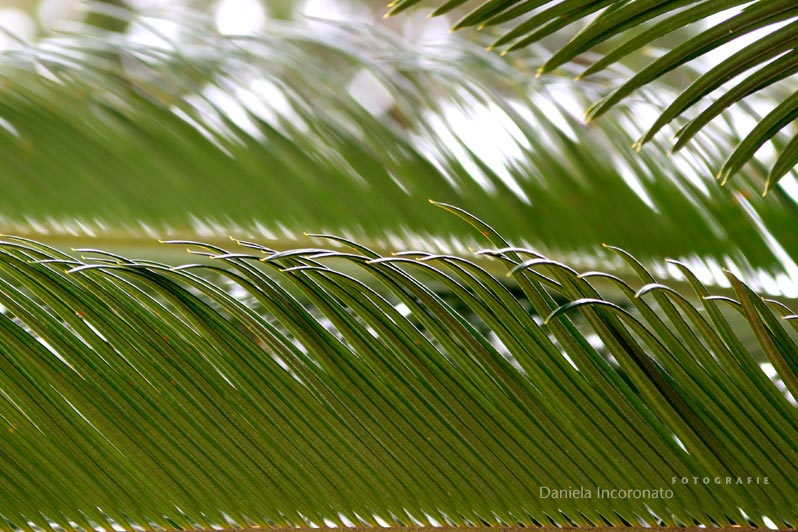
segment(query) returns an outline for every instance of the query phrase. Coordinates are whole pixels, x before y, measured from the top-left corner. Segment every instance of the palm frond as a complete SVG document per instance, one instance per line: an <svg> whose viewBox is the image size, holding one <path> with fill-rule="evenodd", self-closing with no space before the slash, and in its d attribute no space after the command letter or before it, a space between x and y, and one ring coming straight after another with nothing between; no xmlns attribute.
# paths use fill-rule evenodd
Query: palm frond
<svg viewBox="0 0 798 532"><path fill-rule="evenodd" d="M229 526L409 525L590 526L794 526L798 518L798 451L792 443L798 436L798 371L793 312L756 295L731 273L734 297L713 298L687 267L676 264L694 286L694 297L661 285L632 257L614 249L639 275L638 289L608 274L578 272L532 251L509 246L496 231L464 211L443 204L476 226L495 247L484 252L506 265L512 281L491 274L468 257L405 251L384 257L346 238L327 238L350 246L276 252L254 242L239 242L234 252L201 242L173 242L192 249L201 262L173 267L87 249L80 260L30 240L8 237L0 246L0 316L2 455L0 513L8 530L88 530L100 527L163 529ZM739 313L758 339L776 377L770 378L742 346L726 316ZM599 292L602 282L614 284L624 298L610 303Z"/></svg>
<svg viewBox="0 0 798 532"><path fill-rule="evenodd" d="M739 102L797 74L798 30L795 22L798 10L790 0L727 1L701 0L637 1L615 0L596 1L574 0L486 0L463 16L452 28L457 29L474 26L485 28L513 21L516 25L503 33L490 47L504 48L504 53L526 47L554 34L578 27L578 31L539 68L538 74L552 71L577 58L585 59L589 65L577 76L582 78L599 72L637 52L655 56L652 61L591 107L586 114L588 121L599 117L644 86L731 43L740 42L739 50L713 65L698 68L700 75L670 103L637 142L639 148L675 119L684 116L717 91L720 95L712 104L692 113L675 133L675 151L684 146L711 120ZM793 94L765 112L756 127L749 131L719 169L717 176L722 183L748 163L766 142L773 140L779 152L777 158L771 161L765 187L767 193L798 161L798 142L794 128L798 107L794 82L784 85ZM660 50L655 48L661 40L686 28L694 28L723 14L729 15L724 21L694 32L689 38ZM421 0L398 0L392 3L391 13L397 13L417 4ZM446 13L467 2L441 2L435 14ZM604 52L597 56L584 55L597 49ZM779 138L793 138L786 147Z"/></svg>
<svg viewBox="0 0 798 532"><path fill-rule="evenodd" d="M718 149L731 141L721 128L708 128L714 137L698 139L696 151L667 160L659 149L634 157L628 149L640 127L634 109L586 130L575 115L578 105L601 90L603 81L587 82L580 93L556 78L544 78L530 92L526 75L504 61L457 39L438 45L411 45L387 32L356 24L274 24L262 35L239 38L221 35L194 13L172 22L181 37L170 43L143 44L123 35L90 30L81 35L63 35L0 56L3 81L0 103L0 168L2 228L6 233L76 237L84 234L123 241L196 236L210 240L237 236L290 240L307 227L354 236L382 249L405 246L466 251L471 235L448 219L421 207L432 196L487 214L505 235L572 262L598 242L611 241L646 259L668 255L720 272L713 264L733 264L755 277L795 276L790 256L798 256L798 236L791 229L797 203L791 189L779 187L767 203L754 196L761 175L754 170L731 191L714 188L705 171L718 161ZM354 79L367 79L370 93L383 93L384 103L371 108L362 92L350 90ZM791 294L790 283L773 282L771 292ZM134 26L150 19L135 16Z"/></svg>

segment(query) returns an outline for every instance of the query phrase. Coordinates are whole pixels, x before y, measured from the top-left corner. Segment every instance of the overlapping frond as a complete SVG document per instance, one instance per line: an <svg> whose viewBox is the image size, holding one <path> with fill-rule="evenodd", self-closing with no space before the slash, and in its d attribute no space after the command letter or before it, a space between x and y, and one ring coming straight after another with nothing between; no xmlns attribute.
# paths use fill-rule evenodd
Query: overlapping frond
<svg viewBox="0 0 798 532"><path fill-rule="evenodd" d="M667 0L611 0L597 1L575 0L487 0L474 7L454 25L454 29L476 26L481 28L510 23L515 25L509 30L500 29L501 36L491 45L507 52L523 48L554 34L565 32L570 38L539 68L539 73L549 72L577 58L584 59L588 65L577 77L582 78L599 72L635 53L654 57L650 62L591 107L586 114L591 121L630 97L635 91L674 70L720 50L729 50L729 43L737 49L722 60L714 60L697 69L701 74L660 112L659 116L637 142L638 147L649 141L664 127L679 117L688 117L675 132L674 151L683 147L710 121L739 102L790 78L785 86L788 97L780 98L784 92L770 93L770 108L759 102L766 109L755 127L747 133L719 169L717 178L723 183L748 163L765 143L773 141L779 155L769 163L770 168L765 187L766 193L798 163L798 137L794 128L798 114L798 95L794 79L798 71L798 24L798 7L791 0ZM689 38L657 48L664 39L683 29L699 27ZM435 14L446 13L468 2L463 0L440 2ZM397 13L417 4L421 0L395 0L390 13ZM710 104L701 106L713 94L719 94ZM598 49L599 55L585 55Z"/></svg>
<svg viewBox="0 0 798 532"><path fill-rule="evenodd" d="M0 152L0 220L5 232L75 236L85 234L121 240L196 235L209 239L238 234L249 238L280 237L291 241L307 226L352 235L384 249L404 244L464 250L470 235L448 219L422 207L431 196L488 214L503 233L562 257L609 240L644 258L667 256L736 264L743 270L775 276L790 271L789 256L798 256L798 236L790 227L796 213L795 199L780 187L767 202L756 197L757 171L735 184L735 192L714 187L705 170L718 162L719 148L730 141L718 127L710 139L700 139L694 152L667 159L660 150L649 150L637 157L627 149L641 128L634 108L586 130L576 117L580 105L600 90L601 83L586 82L582 93L556 78L545 78L531 91L526 76L500 59L457 39L437 45L411 45L387 32L356 24L272 24L264 34L239 38L221 35L203 19L192 15L155 22L174 24L175 41L140 42L129 36L87 29L85 34L54 37L28 48L5 52L0 58ZM136 17L131 25L154 24L153 18Z"/></svg>
<svg viewBox="0 0 798 532"><path fill-rule="evenodd" d="M527 249L511 248L494 230L466 213L447 206L472 222L496 247L483 252L505 264L512 280L491 275L469 257L406 251L383 257L347 239L327 237L328 243L349 245L277 252L256 243L238 242L233 251L197 242L174 242L192 249L200 263L176 267L85 249L81 260L28 240L7 237L0 245L0 369L1 528L20 530L88 530L98 527L186 528L219 526L416 525L765 525L794 526L798 518L798 451L792 443L798 438L798 373L793 311L757 296L732 274L733 297L713 298L687 268L677 264L696 291L689 296L660 285L630 256L615 250L640 275L635 287L607 274L578 272ZM773 379L742 346L727 313L741 314L768 357ZM601 296L602 282L610 282L624 296L612 304ZM576 496L574 490L591 490L592 497Z"/></svg>

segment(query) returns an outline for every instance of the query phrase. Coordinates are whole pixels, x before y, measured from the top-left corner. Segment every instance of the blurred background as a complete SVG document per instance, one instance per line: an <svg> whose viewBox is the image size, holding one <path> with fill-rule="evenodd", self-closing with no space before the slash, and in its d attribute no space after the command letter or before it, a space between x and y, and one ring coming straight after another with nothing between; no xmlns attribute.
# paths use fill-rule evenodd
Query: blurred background
<svg viewBox="0 0 798 532"><path fill-rule="evenodd" d="M534 71L567 34L503 57L485 50L492 32L448 32L458 13L431 19L426 5L386 20L383 1L279 0L119 0L89 3L80 0L0 1L0 232L34 238L61 247L103 247L145 256L164 253L157 239L183 238L229 243L229 236L263 242L277 249L312 244L304 232L349 236L385 252L409 248L464 253L487 246L480 235L451 215L429 205L429 198L464 207L498 229L508 240L582 267L622 271L624 267L603 250L601 243L617 245L645 260L659 275L680 278L662 259L679 258L694 268L704 282L725 286L722 267L744 276L760 291L789 298L798 296L798 232L794 231L798 190L794 175L786 177L766 199L759 197L766 168L779 146L764 147L759 159L722 189L712 178L730 148L770 103L763 97L704 131L690 147L670 156L667 132L636 154L631 146L666 102L691 79L689 71L676 73L588 127L580 119L584 109L628 76L629 62L577 84L568 66L536 80ZM630 61L644 62L662 52L652 47Z"/></svg>

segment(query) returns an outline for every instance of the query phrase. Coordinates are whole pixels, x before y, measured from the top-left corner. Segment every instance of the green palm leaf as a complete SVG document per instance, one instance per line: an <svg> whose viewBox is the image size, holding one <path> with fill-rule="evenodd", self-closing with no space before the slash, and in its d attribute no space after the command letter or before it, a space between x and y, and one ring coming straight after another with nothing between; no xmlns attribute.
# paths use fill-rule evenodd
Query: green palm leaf
<svg viewBox="0 0 798 532"><path fill-rule="evenodd" d="M771 60L681 131L697 148L666 161L657 149L635 158L627 150L641 130L634 105L586 131L575 120L573 107L602 92L616 71L598 72L581 93L551 76L529 90L526 60L484 55L460 40L417 47L360 24L276 23L254 37L221 36L195 11L182 12L172 37L141 45L124 30L153 20L105 4L100 25L80 35L59 35L0 55L0 212L4 229L73 241L84 235L142 243L154 236L208 240L172 240L173 247L189 247L193 264L125 258L124 253L79 248L80 258L24 237L2 237L0 260L0 528L17 531L156 530L323 526L582 527L706 526L724 528L794 526L798 518L796 314L786 305L756 293L792 294L796 275L795 195L786 179L774 187L775 202L751 197L763 166L747 167L733 190L707 186L702 169L720 164L717 153L737 142L727 126L705 125L724 109L792 73L789 26L712 71L676 100L657 129L727 81L726 76ZM546 2L489 2L469 17L526 20L507 45L557 32L579 17L609 6L597 20L613 36L677 7L682 20L704 13L684 3L569 1L538 11ZM792 96L767 115L731 158L733 172L794 114ZM711 32L667 60L677 62L724 37ZM464 206L429 210L422 205L430 195ZM792 140L775 168L787 171L798 149ZM490 249L480 248L457 215L489 240ZM310 228L344 236L307 235L299 242L295 232ZM591 252L596 242L608 240L634 253L610 246ZM687 283L670 287L662 278L679 277ZM249 240L219 243L231 232ZM496 230L468 212L495 219ZM664 253L686 259L657 264ZM710 296L709 283L728 288ZM464 4L452 0L439 13Z"/></svg>
<svg viewBox="0 0 798 532"><path fill-rule="evenodd" d="M630 256L615 250L640 276L638 291L614 277L577 271L525 249L510 248L497 232L464 211L444 205L477 226L498 248L484 252L505 262L513 281L509 285L466 257L405 251L386 258L343 238L353 251L321 248L276 252L255 243L240 242L236 252L197 242L177 242L212 260L176 268L86 249L91 258L77 259L30 240L9 237L0 246L0 348L3 353L0 412L3 425L0 512L8 528L85 530L101 526L182 528L222 526L411 525L425 524L522 526L791 525L798 517L795 395L798 387L794 333L784 328L784 308L761 299L730 273L735 298L713 299L685 266L677 265L692 283L698 300L661 285ZM729 313L742 315L779 377L773 380L764 373L728 322ZM601 297L608 278L623 295L615 304ZM592 498L580 498L576 490L591 490Z"/></svg>
<svg viewBox="0 0 798 532"><path fill-rule="evenodd" d="M503 47L505 53L526 47L553 34L576 27L578 31L541 66L538 73L549 72L593 50L603 51L601 56L587 58L588 66L578 77L592 75L640 50L651 50L660 40L734 8L737 12L710 28L696 30L679 44L665 50L646 66L590 108L586 113L588 120L599 117L644 86L736 40L745 40L746 46L712 68L699 70L694 82L664 109L651 127L638 141L638 145L644 144L674 119L685 116L684 126L676 132L676 149L681 148L709 120L742 99L763 91L798 72L798 67L791 60L798 38L795 22L798 12L794 3L787 0L729 1L701 0L637 1L531 0L488 0L473 9L455 24L454 29L476 26L483 28L513 21L517 26L509 30L500 30L501 36L490 47ZM795 123L795 106L785 102L768 113L757 127L748 133L718 171L718 177L723 183L753 158L758 148L769 141L794 134L788 125ZM765 193L793 168L796 159L795 148L781 149L778 158L771 162L765 188ZM722 95L707 108L690 117L686 114L717 90ZM401 12L421 0L398 0L392 4L391 13ZM466 2L445 2L434 13L446 13ZM794 86L786 83L787 91L794 90ZM763 36L753 33L760 30L767 32Z"/></svg>

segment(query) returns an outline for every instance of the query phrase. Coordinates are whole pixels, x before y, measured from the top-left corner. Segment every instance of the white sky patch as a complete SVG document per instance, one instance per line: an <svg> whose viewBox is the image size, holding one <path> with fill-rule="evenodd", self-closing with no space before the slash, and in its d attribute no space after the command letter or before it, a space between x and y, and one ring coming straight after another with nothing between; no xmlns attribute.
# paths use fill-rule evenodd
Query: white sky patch
<svg viewBox="0 0 798 532"><path fill-rule="evenodd" d="M781 179L778 184L791 199L797 203L798 203L798 182L793 174L788 174Z"/></svg>
<svg viewBox="0 0 798 532"><path fill-rule="evenodd" d="M402 26L402 35L411 42L429 44L439 44L446 41L450 38L449 28L451 27L452 23L447 16L442 16L429 18L428 15L433 11L429 9L423 9L409 13L405 16Z"/></svg>
<svg viewBox="0 0 798 532"><path fill-rule="evenodd" d="M757 275L757 279L761 285L765 293L772 294L780 294L779 286L774 277L768 272L763 271L759 271Z"/></svg>
<svg viewBox="0 0 798 532"><path fill-rule="evenodd" d="M561 112L569 113L573 117L582 120L583 115L589 105L581 97L581 93L576 87L571 80L564 82L553 82L550 80L551 85L545 86L546 97L540 99L551 101L557 101ZM563 132L569 135L572 140L577 140L576 136L569 126Z"/></svg>
<svg viewBox="0 0 798 532"><path fill-rule="evenodd" d="M474 164L453 133L453 126L448 123L449 113L455 114L460 112L451 105L443 104L444 117L443 118L436 114L428 113L426 122L428 126L432 131L434 138L444 145L450 156L458 160L470 177L488 192L493 190L490 184L485 178L480 169ZM437 154L435 150L425 150L421 149L421 151L429 156L434 160L440 162L443 154ZM449 178L450 183L457 186L446 171L441 167L442 173ZM421 142L427 144L426 139Z"/></svg>
<svg viewBox="0 0 798 532"><path fill-rule="evenodd" d="M214 13L217 28L221 34L228 35L251 35L255 34L264 28L266 21L266 16L262 4L257 0L219 0L215 6Z"/></svg>
<svg viewBox="0 0 798 532"><path fill-rule="evenodd" d="M782 273L775 274L775 281L778 288L778 291L788 298L798 298L798 287L793 279L791 279L789 275Z"/></svg>
<svg viewBox="0 0 798 532"><path fill-rule="evenodd" d="M790 291L791 294L795 292L798 285L798 265L766 227L760 216L756 212L747 200L738 194L738 200L746 212L759 230L768 246L778 260L785 273L789 278L793 288ZM775 283L778 290L770 293L779 293L783 280L782 283ZM787 296L791 298L796 296Z"/></svg>
<svg viewBox="0 0 798 532"><path fill-rule="evenodd" d="M734 275L739 278L743 278L744 276L742 271L738 265L729 257L724 257L724 262L726 265L726 269ZM727 286L731 285L728 282Z"/></svg>
<svg viewBox="0 0 798 532"><path fill-rule="evenodd" d="M539 98L534 98L533 104L545 115L547 120L572 140L576 141L577 137L575 133L568 123L563 114L560 106L555 104L551 98L556 98L559 104L560 94L553 92L545 97Z"/></svg>
<svg viewBox="0 0 798 532"><path fill-rule="evenodd" d="M759 363L760 368L766 375L786 397L789 402L793 405L798 405L798 403L793 396L787 389L786 385L779 375L772 363Z"/></svg>
<svg viewBox="0 0 798 532"><path fill-rule="evenodd" d="M394 102L394 98L381 81L371 72L366 69L360 69L355 75L348 85L347 89L350 95L365 109L374 116L380 116L386 113L392 106Z"/></svg>
<svg viewBox="0 0 798 532"><path fill-rule="evenodd" d="M729 113L732 125L735 129L737 134L741 136L748 132L757 125L757 121L754 117L747 113L741 112Z"/></svg>
<svg viewBox="0 0 798 532"><path fill-rule="evenodd" d="M636 135L642 135L647 128L642 125L653 124L659 117L664 107L648 102L638 102L630 107L629 115L623 117L624 119L623 124L626 129ZM631 120L629 116L633 117Z"/></svg>
<svg viewBox="0 0 798 532"><path fill-rule="evenodd" d="M795 24L795 18L789 20L770 25L743 35L720 47L709 52L702 56L700 61L707 66L714 66L749 46L760 39L777 30L789 24ZM707 18L704 22L706 28L713 28L739 13L746 6L737 6Z"/></svg>
<svg viewBox="0 0 798 532"><path fill-rule="evenodd" d="M704 24L706 28L710 28L714 27L718 25L741 12L746 5L742 5L740 6L735 6L725 10L712 15L704 19Z"/></svg>
<svg viewBox="0 0 798 532"><path fill-rule="evenodd" d="M682 261L699 281L701 283L707 285L713 285L715 282L715 277L713 273L699 257L693 255L683 260Z"/></svg>
<svg viewBox="0 0 798 532"><path fill-rule="evenodd" d="M713 276L714 280L713 284L720 287L729 288L731 287L731 283L725 275L723 271L724 268L712 257L708 257L703 259L707 269Z"/></svg>
<svg viewBox="0 0 798 532"><path fill-rule="evenodd" d="M469 173L486 191L494 192L493 185L484 175L477 165L469 161L470 157L459 144L458 139L466 146L503 181L505 185L527 204L531 202L509 170L513 162L523 160L524 155L516 138L521 132L507 127L511 119L496 106L492 104L487 106L474 101L462 90L459 96L465 100L464 106L442 105L447 131L437 130L446 146L467 169Z"/></svg>
<svg viewBox="0 0 798 532"><path fill-rule="evenodd" d="M430 162L449 184L456 187L455 183L444 167L435 147L426 139L419 135L412 135L415 149L428 161ZM430 112L426 112L425 123L430 124L434 121L440 124L441 120Z"/></svg>
<svg viewBox="0 0 798 532"><path fill-rule="evenodd" d="M208 85L203 91L203 95L216 107L219 112L223 114L252 137L262 139L263 135L248 113L241 100L235 97L228 92L214 85Z"/></svg>
<svg viewBox="0 0 798 532"><path fill-rule="evenodd" d="M161 18L147 17L141 17L131 25L128 36L131 42L147 47L166 49L173 49L180 36L179 25L175 22Z"/></svg>
<svg viewBox="0 0 798 532"><path fill-rule="evenodd" d="M36 31L34 22L31 17L22 11L17 9L0 9L0 43L0 50L18 49L24 46L20 41L29 42L34 36Z"/></svg>
<svg viewBox="0 0 798 532"><path fill-rule="evenodd" d="M699 164L694 155L687 150L670 156L669 161L672 162L689 181L694 186L701 192L704 197L709 197L709 190L705 179L703 179L697 170L697 164Z"/></svg>
<svg viewBox="0 0 798 532"><path fill-rule="evenodd" d="M258 79L249 83L248 89L243 87L236 89L236 95L240 100L242 105L251 113L279 129L278 119L281 117L286 121L291 123L293 127L305 133L310 132L307 123L297 113L282 89L272 81L265 79Z"/></svg>
<svg viewBox="0 0 798 532"><path fill-rule="evenodd" d="M186 0L127 0L130 5L135 9L144 10L165 10L178 8L186 4Z"/></svg>
<svg viewBox="0 0 798 532"><path fill-rule="evenodd" d="M773 364L769 363L761 363L760 367L762 370L771 380L777 378L777 373Z"/></svg>
<svg viewBox="0 0 798 532"><path fill-rule="evenodd" d="M508 160L524 160L524 150L530 150L531 146L527 138L516 122L505 112L492 102L488 106L488 110L492 113L492 117L503 129L504 133L510 137L511 141L504 148L503 153ZM511 102L510 105L514 111L523 105L518 102Z"/></svg>
<svg viewBox="0 0 798 532"><path fill-rule="evenodd" d="M83 3L79 0L43 0L39 5L37 12L38 19L43 27L50 30L56 27L62 21L76 18L76 15L85 8Z"/></svg>
<svg viewBox="0 0 798 532"><path fill-rule="evenodd" d="M309 17L330 20L334 20L345 21L349 19L347 10L340 5L340 3L333 0L306 0L299 10L299 14Z"/></svg>
<svg viewBox="0 0 798 532"><path fill-rule="evenodd" d="M280 114L286 114L292 110L291 104L279 87L270 81L261 79L255 81L250 84L251 91L265 101L268 108Z"/></svg>
<svg viewBox="0 0 798 532"><path fill-rule="evenodd" d="M626 163L621 156L615 156L615 166L619 172L623 180L648 207L656 212L659 212L652 199L647 192L642 182L638 176Z"/></svg>
<svg viewBox="0 0 798 532"><path fill-rule="evenodd" d="M736 107L731 108L726 114L730 120L740 136L747 135L759 124L759 117L769 114L775 106L773 101L766 102L758 98L750 98L745 101L759 116L754 116ZM772 142L768 141L755 151L757 159L772 164L777 160L779 154L773 145Z"/></svg>
<svg viewBox="0 0 798 532"><path fill-rule="evenodd" d="M236 96L244 107L252 114L265 121L271 123L277 122L278 112L272 106L267 104L262 97L260 97L254 87L255 83L259 83L260 80L250 85L250 89L241 87L236 89ZM283 95L278 90L277 94L287 106L288 104ZM276 89L273 84L263 81L263 82Z"/></svg>
<svg viewBox="0 0 798 532"><path fill-rule="evenodd" d="M193 127L208 140L214 144L220 150L230 155L229 151L224 147L209 129L187 113L176 106L171 106L170 111ZM195 96L189 96L185 100L190 103L203 115L203 119L214 125L214 120L218 123L218 118L210 112L207 102Z"/></svg>

